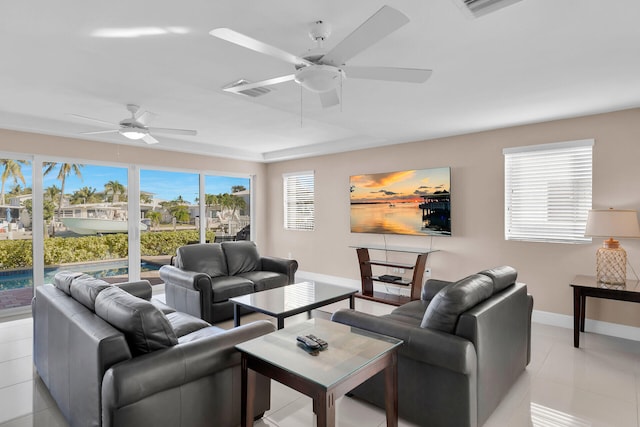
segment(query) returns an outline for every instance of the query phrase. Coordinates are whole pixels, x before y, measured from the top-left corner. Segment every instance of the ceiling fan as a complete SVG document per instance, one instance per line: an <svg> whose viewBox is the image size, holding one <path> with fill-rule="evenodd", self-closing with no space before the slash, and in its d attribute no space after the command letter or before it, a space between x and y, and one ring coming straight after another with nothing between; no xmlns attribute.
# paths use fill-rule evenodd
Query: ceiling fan
<svg viewBox="0 0 640 427"><path fill-rule="evenodd" d="M243 83L224 88L225 91L238 93L256 88L273 85L293 80L306 89L319 94L322 105L326 108L340 103L337 89L345 77L415 83L422 83L430 77L433 71L425 69L360 66L346 66L347 61L388 35L409 22L409 18L397 10L388 6L384 6L374 14L343 40L330 50L323 48L323 41L330 35L331 29L330 25L322 21L317 21L311 25L309 36L317 43L316 47L299 56L290 53L227 28L217 28L209 32L213 36L266 55L274 57L294 65L296 71L292 74L251 83Z"/></svg>
<svg viewBox="0 0 640 427"><path fill-rule="evenodd" d="M193 130L165 128L152 127L148 127L147 124L156 117L156 114L146 111L141 111L139 106L134 104L127 104L126 107L131 114L131 118L125 118L116 124L97 119L74 114L70 114L71 116L103 124L117 128L108 130L85 132L81 133L85 135L113 133L119 133L129 139L136 140L141 139L148 144L155 144L159 142L151 133L197 136L197 131Z"/></svg>

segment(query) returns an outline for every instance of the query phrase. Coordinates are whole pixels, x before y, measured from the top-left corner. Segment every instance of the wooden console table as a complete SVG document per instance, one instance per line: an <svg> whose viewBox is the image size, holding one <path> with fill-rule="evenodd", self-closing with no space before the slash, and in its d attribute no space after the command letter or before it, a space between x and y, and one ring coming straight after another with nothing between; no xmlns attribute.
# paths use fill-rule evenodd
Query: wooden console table
<svg viewBox="0 0 640 427"><path fill-rule="evenodd" d="M586 298L591 297L640 303L640 288L638 280L626 280L625 285L609 285L598 283L594 276L576 275L570 285L573 289L574 301L574 347L579 348L579 333L584 332L585 326Z"/></svg>
<svg viewBox="0 0 640 427"><path fill-rule="evenodd" d="M437 252L437 250L423 250L419 248L396 247L392 247L372 245L363 245L359 246L349 246L356 249L359 263L362 286L362 290L354 296L356 297L393 305L399 306L413 300L420 299L420 296L427 257L431 252ZM372 266L380 266L413 270L413 275L411 281L403 280L386 280L379 276L374 276L372 270ZM416 254L416 261L412 264L389 261L371 260L369 250L377 250L387 252L399 252ZM374 282L379 282L410 287L410 296L391 294L383 292L374 291Z"/></svg>

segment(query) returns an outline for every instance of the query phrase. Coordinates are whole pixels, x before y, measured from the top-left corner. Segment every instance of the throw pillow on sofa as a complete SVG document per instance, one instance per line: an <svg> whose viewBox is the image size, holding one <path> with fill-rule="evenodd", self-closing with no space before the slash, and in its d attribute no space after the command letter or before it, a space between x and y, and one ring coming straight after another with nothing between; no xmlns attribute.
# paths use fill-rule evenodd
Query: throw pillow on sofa
<svg viewBox="0 0 640 427"><path fill-rule="evenodd" d="M260 256L255 243L251 241L240 241L236 242L225 242L221 243L226 258L229 274L233 276L238 274L260 270L261 266Z"/></svg>
<svg viewBox="0 0 640 427"><path fill-rule="evenodd" d="M493 282L488 276L479 274L474 274L454 283L447 285L437 293L426 309L423 319L420 326L424 328L434 329L453 334L459 315L490 297L493 293Z"/></svg>
<svg viewBox="0 0 640 427"><path fill-rule="evenodd" d="M123 332L133 355L135 356L174 346L178 341L174 331L166 316L150 302L134 296L117 287L112 286L99 293L95 302L95 311L98 316L116 328Z"/></svg>
<svg viewBox="0 0 640 427"><path fill-rule="evenodd" d="M227 265L222 248L219 242L210 244L203 243L201 244L193 244L180 247L177 249L176 262L176 266L185 270L198 272L207 274L211 277L228 276L228 272Z"/></svg>
<svg viewBox="0 0 640 427"><path fill-rule="evenodd" d="M82 304L90 310L95 312L95 301L100 292L112 286L112 285L104 281L85 274L77 277L72 281L70 287L70 293L71 297Z"/></svg>
<svg viewBox="0 0 640 427"><path fill-rule="evenodd" d="M53 281L54 286L68 295L71 295L70 290L70 286L73 281L77 278L82 277L91 277L81 272L62 271L55 274Z"/></svg>

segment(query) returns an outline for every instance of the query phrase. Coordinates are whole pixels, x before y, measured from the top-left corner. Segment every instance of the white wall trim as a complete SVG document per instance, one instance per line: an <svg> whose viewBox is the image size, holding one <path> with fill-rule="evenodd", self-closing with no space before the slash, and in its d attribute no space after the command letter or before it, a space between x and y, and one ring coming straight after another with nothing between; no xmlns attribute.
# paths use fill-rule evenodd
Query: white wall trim
<svg viewBox="0 0 640 427"><path fill-rule="evenodd" d="M361 289L361 282L358 280L349 279L341 277L317 273L302 271L298 270L295 275L296 282L298 281L309 280L321 282L325 282L341 286L357 289Z"/></svg>
<svg viewBox="0 0 640 427"><path fill-rule="evenodd" d="M586 319L585 328L585 332L596 333L636 341L640 341L640 328L619 324L590 319ZM358 280L349 279L341 277L322 274L303 271L297 271L296 276L296 281L306 280L310 280L329 283L357 289L361 289L361 282ZM536 323L571 329L573 329L573 316L544 311L534 310L532 316L532 321Z"/></svg>
<svg viewBox="0 0 640 427"><path fill-rule="evenodd" d="M589 332L637 341L640 341L640 328L631 326L595 320L586 318L585 321L585 332ZM532 317L532 322L571 329L573 329L573 316L549 312L534 310Z"/></svg>

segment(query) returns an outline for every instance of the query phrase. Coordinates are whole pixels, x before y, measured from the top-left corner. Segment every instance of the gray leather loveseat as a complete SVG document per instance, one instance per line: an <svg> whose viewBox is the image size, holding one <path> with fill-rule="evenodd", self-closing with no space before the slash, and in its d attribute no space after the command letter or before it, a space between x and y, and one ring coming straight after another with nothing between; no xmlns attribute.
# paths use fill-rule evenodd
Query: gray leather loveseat
<svg viewBox="0 0 640 427"><path fill-rule="evenodd" d="M295 260L260 256L254 241L231 241L229 242L185 245L177 249L174 265L167 265L160 268L160 278L164 281L167 304L182 312L191 314L212 323L233 318L233 304L227 300L233 297L292 284L298 265Z"/></svg>
<svg viewBox="0 0 640 427"><path fill-rule="evenodd" d="M530 359L530 337L533 300L524 284L516 282L517 273L512 267L504 266L472 275L454 283L429 279L423 287L421 299L404 304L388 315L378 317L350 310L338 310L331 320L405 340L399 352L398 368L399 415L403 418L422 426L439 427L477 427L484 423L526 367ZM352 391L353 395L384 408L384 380L379 374Z"/></svg>
<svg viewBox="0 0 640 427"><path fill-rule="evenodd" d="M240 356L234 345L271 332L275 327L268 321L256 322L227 331L210 325L201 319L179 312L151 299L151 286L145 281L113 285L80 273L58 273L53 283L37 287L32 306L34 321L34 361L37 371L71 427L102 426L106 427L163 426L181 427L211 425L230 427L240 424L241 383ZM258 375L257 382L255 416L261 416L270 406L270 380Z"/></svg>

